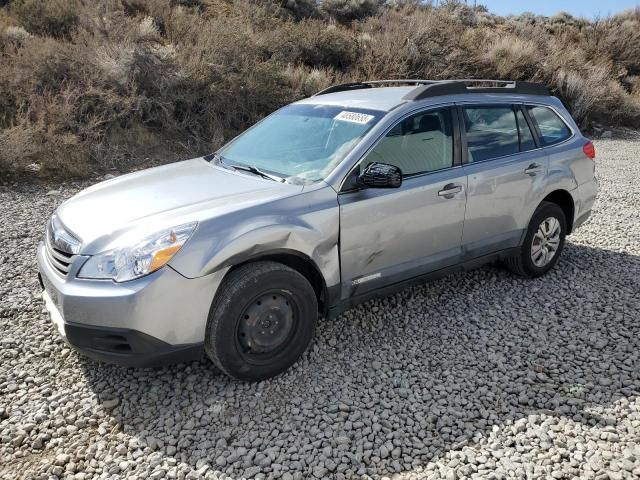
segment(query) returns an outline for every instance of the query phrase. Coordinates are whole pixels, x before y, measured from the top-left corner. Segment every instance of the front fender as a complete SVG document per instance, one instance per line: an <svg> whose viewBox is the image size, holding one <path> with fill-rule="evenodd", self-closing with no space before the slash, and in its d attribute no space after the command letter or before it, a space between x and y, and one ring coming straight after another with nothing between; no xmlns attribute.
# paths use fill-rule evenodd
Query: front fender
<svg viewBox="0 0 640 480"><path fill-rule="evenodd" d="M212 273L272 252L293 252L312 260L324 278L327 287L340 283L340 270L338 245L339 237L339 210L335 191L328 186L290 198L283 199L237 212L201 223L192 237L171 262L171 266L186 277L194 278Z"/></svg>
<svg viewBox="0 0 640 480"><path fill-rule="evenodd" d="M322 231L317 230L310 225L268 225L245 232L219 249L204 267L205 274L227 267L239 264L262 255L277 252L291 252L299 254L313 261L325 278L328 285L332 285L331 281L340 281L335 275L339 268L338 259L338 242L337 235L326 238Z"/></svg>

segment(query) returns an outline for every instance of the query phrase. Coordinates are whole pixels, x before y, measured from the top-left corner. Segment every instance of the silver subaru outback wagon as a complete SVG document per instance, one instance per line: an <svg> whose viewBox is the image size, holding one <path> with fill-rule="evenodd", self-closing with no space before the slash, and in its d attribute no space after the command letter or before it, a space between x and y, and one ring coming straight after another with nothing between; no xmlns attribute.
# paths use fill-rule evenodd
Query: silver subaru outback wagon
<svg viewBox="0 0 640 480"><path fill-rule="evenodd" d="M340 84L276 111L211 155L126 175L90 187L60 205L51 218L37 254L45 304L60 333L69 344L90 357L127 366L146 366L209 357L224 373L241 379L258 380L276 375L294 363L311 343L317 319L335 315L355 304L414 282L498 261L525 278L542 276L558 262L566 237L588 218L597 193L593 144L583 136L562 103L538 83L456 80L449 81L404 80Z"/></svg>

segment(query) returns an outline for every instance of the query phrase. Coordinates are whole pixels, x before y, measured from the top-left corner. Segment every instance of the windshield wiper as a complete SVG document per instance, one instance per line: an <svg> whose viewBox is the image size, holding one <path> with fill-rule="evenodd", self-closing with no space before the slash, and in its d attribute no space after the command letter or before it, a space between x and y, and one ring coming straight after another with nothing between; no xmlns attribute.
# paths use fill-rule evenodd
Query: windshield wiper
<svg viewBox="0 0 640 480"><path fill-rule="evenodd" d="M263 171L257 167L251 165L237 164L229 164L225 164L235 169L249 172L277 182L283 183L287 180L283 177L280 177Z"/></svg>
<svg viewBox="0 0 640 480"><path fill-rule="evenodd" d="M255 166L242 164L231 163L227 162L225 158L218 153L214 153L204 158L210 160L214 160L218 164L224 167L229 168L236 170L246 171L263 177L277 182L284 183L286 182L286 178L271 174L264 171Z"/></svg>

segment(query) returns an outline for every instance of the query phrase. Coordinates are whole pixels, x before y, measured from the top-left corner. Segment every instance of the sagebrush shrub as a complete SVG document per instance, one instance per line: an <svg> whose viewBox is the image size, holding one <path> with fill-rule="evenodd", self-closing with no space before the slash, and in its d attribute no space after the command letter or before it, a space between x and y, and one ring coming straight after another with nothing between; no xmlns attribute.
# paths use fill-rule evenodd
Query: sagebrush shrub
<svg viewBox="0 0 640 480"><path fill-rule="evenodd" d="M323 11L341 23L350 23L357 20L362 20L366 18L377 14L384 3L384 0L324 0L321 7Z"/></svg>
<svg viewBox="0 0 640 480"><path fill-rule="evenodd" d="M319 12L318 8L318 4L316 0L277 0L279 5L284 9L292 14L296 18L298 19L318 16Z"/></svg>
<svg viewBox="0 0 640 480"><path fill-rule="evenodd" d="M129 169L149 161L170 161L210 152L248 126L283 105L338 82L387 78L498 78L544 82L566 104L583 127L595 122L640 127L640 8L591 22L564 14L549 18L531 14L504 18L453 0L437 6L415 0L130 0L13 0L0 7L0 175L23 173L43 175L86 175L108 168Z"/></svg>
<svg viewBox="0 0 640 480"><path fill-rule="evenodd" d="M78 13L82 5L79 0L13 0L10 4L10 9L16 16L24 27L31 33L56 37L65 37L69 36L76 26L78 21Z"/></svg>
<svg viewBox="0 0 640 480"><path fill-rule="evenodd" d="M497 74L499 78L504 78L516 80L523 80L537 78L544 57L544 53L538 44L531 40L523 39L513 35L499 35L489 46L487 53L487 59Z"/></svg>
<svg viewBox="0 0 640 480"><path fill-rule="evenodd" d="M577 123L586 126L589 119L612 122L630 122L637 121L639 113L638 106L633 99L629 99L628 95L620 84L611 78L610 74L612 67L609 63L599 65L586 65L584 72L580 72L561 69L556 72L553 79L557 92L572 113Z"/></svg>

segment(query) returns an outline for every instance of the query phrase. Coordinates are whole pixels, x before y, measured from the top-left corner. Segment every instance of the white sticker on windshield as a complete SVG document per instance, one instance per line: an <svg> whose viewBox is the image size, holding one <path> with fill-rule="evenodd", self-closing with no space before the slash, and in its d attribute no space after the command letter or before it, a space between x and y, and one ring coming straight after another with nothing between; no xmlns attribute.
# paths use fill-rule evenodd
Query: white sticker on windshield
<svg viewBox="0 0 640 480"><path fill-rule="evenodd" d="M347 111L343 111L334 117L336 120L340 120L350 122L361 124L365 124L372 120L375 117L372 115L362 113Z"/></svg>

